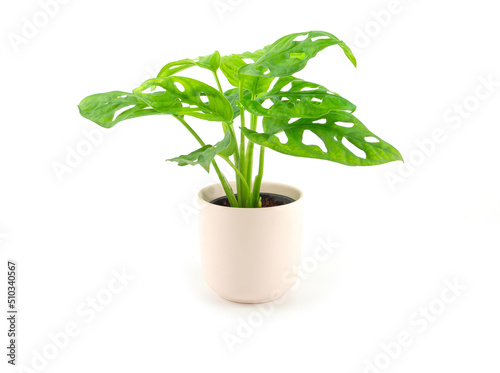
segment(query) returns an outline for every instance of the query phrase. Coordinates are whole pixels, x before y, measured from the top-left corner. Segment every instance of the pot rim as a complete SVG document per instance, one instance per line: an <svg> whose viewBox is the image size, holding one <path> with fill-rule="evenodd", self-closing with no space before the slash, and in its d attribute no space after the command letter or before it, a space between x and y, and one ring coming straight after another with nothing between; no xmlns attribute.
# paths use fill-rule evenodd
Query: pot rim
<svg viewBox="0 0 500 373"><path fill-rule="evenodd" d="M234 207L222 206L211 203L211 201L217 198L224 196L225 194L221 183L217 183L209 185L203 188L199 191L197 196L198 200L209 205L213 208L219 208L235 210L262 211L280 208L289 208L295 205L303 200L303 193L300 189L290 185L282 183L267 181L263 181L261 188L268 186L275 187L282 187L293 190L298 197L296 198L292 196L286 195L280 193L268 192L267 193L272 193L281 195L290 198L294 199L294 201L283 205L262 208ZM214 189L217 188L223 193L210 201L205 198L205 193L210 189ZM236 187L236 182L234 181L229 182L234 191Z"/></svg>

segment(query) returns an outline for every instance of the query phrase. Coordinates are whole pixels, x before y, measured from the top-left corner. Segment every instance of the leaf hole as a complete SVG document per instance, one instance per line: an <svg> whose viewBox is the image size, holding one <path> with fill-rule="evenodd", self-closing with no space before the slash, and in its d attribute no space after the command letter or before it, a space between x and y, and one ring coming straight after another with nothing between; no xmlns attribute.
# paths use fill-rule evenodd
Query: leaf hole
<svg viewBox="0 0 500 373"><path fill-rule="evenodd" d="M242 60L247 64L253 64L254 62L252 59L248 58L243 58Z"/></svg>
<svg viewBox="0 0 500 373"><path fill-rule="evenodd" d="M135 107L135 105L130 105L125 107L124 107L116 111L115 112L112 121L115 121L118 116L122 113L130 109Z"/></svg>
<svg viewBox="0 0 500 373"><path fill-rule="evenodd" d="M203 92L200 95L200 100L205 104L209 104L209 99L207 95Z"/></svg>
<svg viewBox="0 0 500 373"><path fill-rule="evenodd" d="M313 42L317 41L318 40L331 39L327 36L316 36L318 37L314 37L310 40Z"/></svg>
<svg viewBox="0 0 500 373"><path fill-rule="evenodd" d="M365 137L365 141L369 143L378 143L379 141L378 139L372 136L368 136L370 137Z"/></svg>
<svg viewBox="0 0 500 373"><path fill-rule="evenodd" d="M300 42L306 40L308 38L309 34L304 34L306 35L300 35L293 39L295 40L292 41Z"/></svg>
<svg viewBox="0 0 500 373"><path fill-rule="evenodd" d="M180 92L184 92L185 91L185 87L180 83L178 82L174 82L174 84L176 87Z"/></svg>
<svg viewBox="0 0 500 373"><path fill-rule="evenodd" d="M262 103L262 107L266 109L268 109L273 106L273 103L271 99L267 99Z"/></svg>
<svg viewBox="0 0 500 373"><path fill-rule="evenodd" d="M166 91L163 87L155 85L156 86L152 86L145 90L143 93L149 94L160 93L166 92Z"/></svg>
<svg viewBox="0 0 500 373"><path fill-rule="evenodd" d="M288 124L291 124L296 122L302 118L291 118L288 122Z"/></svg>
<svg viewBox="0 0 500 373"><path fill-rule="evenodd" d="M302 137L302 141L305 145L309 145L318 146L323 152L327 153L328 151L323 141L313 132L309 130L305 130Z"/></svg>
<svg viewBox="0 0 500 373"><path fill-rule="evenodd" d="M323 100L315 97L314 97L310 100L313 102L318 103L322 103Z"/></svg>
<svg viewBox="0 0 500 373"><path fill-rule="evenodd" d="M290 82L284 86L281 90L282 91L289 91L292 87L292 83Z"/></svg>
<svg viewBox="0 0 500 373"><path fill-rule="evenodd" d="M286 144L288 142L288 138L285 132L280 132L274 135L277 137L281 144Z"/></svg>
<svg viewBox="0 0 500 373"><path fill-rule="evenodd" d="M279 79L280 78L275 78L271 84L269 90L270 91L272 91L274 88Z"/></svg>
<svg viewBox="0 0 500 373"><path fill-rule="evenodd" d="M304 87L300 90L304 92L310 91L313 91L317 89L318 88L308 87Z"/></svg>
<svg viewBox="0 0 500 373"><path fill-rule="evenodd" d="M321 118L323 119L320 119L313 121L313 123L318 124L326 124L327 122L326 118Z"/></svg>
<svg viewBox="0 0 500 373"><path fill-rule="evenodd" d="M344 137L342 140L342 144L356 156L360 158L366 159L366 153L353 144L346 138Z"/></svg>
<svg viewBox="0 0 500 373"><path fill-rule="evenodd" d="M341 127L350 128L354 126L354 123L344 122L336 122L335 124Z"/></svg>

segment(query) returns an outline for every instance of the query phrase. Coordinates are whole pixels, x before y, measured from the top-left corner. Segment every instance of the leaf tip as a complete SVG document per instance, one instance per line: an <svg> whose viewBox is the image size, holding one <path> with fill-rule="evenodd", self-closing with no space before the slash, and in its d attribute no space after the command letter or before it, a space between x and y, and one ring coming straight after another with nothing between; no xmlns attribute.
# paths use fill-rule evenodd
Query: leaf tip
<svg viewBox="0 0 500 373"><path fill-rule="evenodd" d="M394 147L391 148L393 148L395 153L395 157L394 161L400 161L404 163L405 163L405 161L403 157L399 151Z"/></svg>

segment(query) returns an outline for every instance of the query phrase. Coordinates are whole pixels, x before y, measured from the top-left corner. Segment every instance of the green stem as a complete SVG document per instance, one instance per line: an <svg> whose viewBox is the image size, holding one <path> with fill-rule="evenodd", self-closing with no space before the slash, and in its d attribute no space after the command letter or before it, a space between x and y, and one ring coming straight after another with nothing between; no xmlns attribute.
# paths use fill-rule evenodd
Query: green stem
<svg viewBox="0 0 500 373"><path fill-rule="evenodd" d="M229 129L231 133L231 135L236 145L237 143L236 135L234 130L233 123L227 123ZM237 146L236 147L234 155L235 163L238 164L239 162L239 150Z"/></svg>
<svg viewBox="0 0 500 373"><path fill-rule="evenodd" d="M223 175L215 161L212 161L212 164L220 180L231 207L239 207L239 205L234 193L234 192L225 176Z"/></svg>
<svg viewBox="0 0 500 373"><path fill-rule="evenodd" d="M219 158L220 157L226 161L229 165L236 173L241 179L242 184L244 187L247 194L249 195L251 194L251 190L249 185L243 175L233 162L228 158L219 154Z"/></svg>
<svg viewBox="0 0 500 373"><path fill-rule="evenodd" d="M255 179L252 195L252 206L255 207L261 207L260 198L260 191L264 170L264 163L265 147L261 145L260 150L259 169L258 174Z"/></svg>
<svg viewBox="0 0 500 373"><path fill-rule="evenodd" d="M231 133L233 140L237 143L236 135L234 129L233 123L231 122L224 122L228 127ZM217 84L219 90L224 96L223 88L222 90L221 84L216 71L213 71L213 75ZM237 147L234 155L236 164L238 164L239 160L239 150Z"/></svg>
<svg viewBox="0 0 500 373"><path fill-rule="evenodd" d="M223 93L223 92L220 81L219 79L216 71L212 71L217 84L218 88L221 93Z"/></svg>
<svg viewBox="0 0 500 373"><path fill-rule="evenodd" d="M247 147L246 153L247 155L246 171L246 175L247 181L248 179L251 184L253 169L253 159L254 143L251 141L249 141ZM258 118L255 114L251 114L251 123L250 128L252 131L256 131L257 127L257 122ZM252 94L252 101L255 97L254 94L253 96Z"/></svg>
<svg viewBox="0 0 500 373"><path fill-rule="evenodd" d="M236 135L234 129L233 123L231 122L225 122L225 123L228 127L231 133L233 140L237 143ZM224 94L223 90L222 89L221 84L216 71L213 71L213 75L216 81L220 93ZM237 147L234 155L236 164L240 163L239 162L239 150Z"/></svg>
<svg viewBox="0 0 500 373"><path fill-rule="evenodd" d="M207 145L203 142L203 141L199 136L192 128L184 119L182 116L178 116L174 115L175 118L181 122L184 126L195 138L202 147Z"/></svg>
<svg viewBox="0 0 500 373"><path fill-rule="evenodd" d="M231 131L231 135L233 140L235 144L234 159L235 164L239 166L240 164L240 155L238 147L238 144L236 136L233 125L231 122L229 125L229 130ZM239 169L236 173L236 185L238 198L240 199L243 192L242 185L242 181L244 178ZM235 172L236 170L238 168L235 168Z"/></svg>
<svg viewBox="0 0 500 373"><path fill-rule="evenodd" d="M246 175L246 166L245 143L245 136L242 130L241 132L240 139L240 154L238 167L240 171L243 175ZM244 95L243 84L243 79L239 83L239 97L240 101L239 105L240 107L241 127L245 129L245 111L241 103L243 99ZM247 207L247 198L251 197L249 196L241 190L239 193L238 197L240 203L240 207Z"/></svg>
<svg viewBox="0 0 500 373"><path fill-rule="evenodd" d="M242 181L241 183L242 176L240 171L235 169L236 173L236 184L238 196L241 196L242 192ZM237 144L236 133L235 135L234 127L232 122L228 123L226 121L225 125L226 124L230 130L231 136L235 144ZM223 96L224 94L220 81L218 77L217 71L212 71L214 77L217 85L218 89ZM240 156L238 147L236 147L234 154L234 160L237 165L241 164L240 163ZM247 190L250 190L248 184L247 185ZM229 159L227 159L227 160L229 164Z"/></svg>
<svg viewBox="0 0 500 373"><path fill-rule="evenodd" d="M238 202L234 196L234 192L231 187L229 183L218 167L217 163L213 159L212 164L220 180L227 197L230 203L231 207L238 207ZM180 121L184 126L195 138L202 147L206 145L196 132L192 128L184 119L182 116L173 116Z"/></svg>

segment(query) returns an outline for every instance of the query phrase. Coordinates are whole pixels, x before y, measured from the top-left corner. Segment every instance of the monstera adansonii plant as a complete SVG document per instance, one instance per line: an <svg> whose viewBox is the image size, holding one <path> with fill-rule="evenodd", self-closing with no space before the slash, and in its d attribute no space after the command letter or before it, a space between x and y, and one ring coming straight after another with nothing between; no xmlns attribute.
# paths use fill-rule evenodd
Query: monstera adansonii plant
<svg viewBox="0 0 500 373"><path fill-rule="evenodd" d="M264 154L266 148L293 156L327 160L350 166L367 166L402 160L400 153L392 146L371 132L352 114L357 107L346 99L319 84L300 79L292 75L305 68L309 60L329 46L338 45L352 64L356 67L356 59L347 45L332 34L320 30L287 35L260 50L223 56L217 51L209 55L193 59L185 59L169 63L163 67L156 78L148 80L130 92L115 91L91 95L82 100L79 106L81 115L103 127L109 128L124 120L151 115L169 115L176 119L195 137L201 147L188 154L169 159L181 166L190 165L200 165L209 173L211 165L217 174L232 207L257 208L261 206L260 191L264 168ZM188 122L186 117L194 117L210 122L221 122L213 129L222 130L220 141L212 145L206 144ZM207 69L213 74L214 86L178 74L192 67ZM235 173L237 191L234 191L217 164L216 157L228 163ZM308 131L317 136L325 146L306 144L303 135ZM253 165L255 144L260 147L258 168L255 176ZM224 91L219 79L220 71L234 88Z"/></svg>

